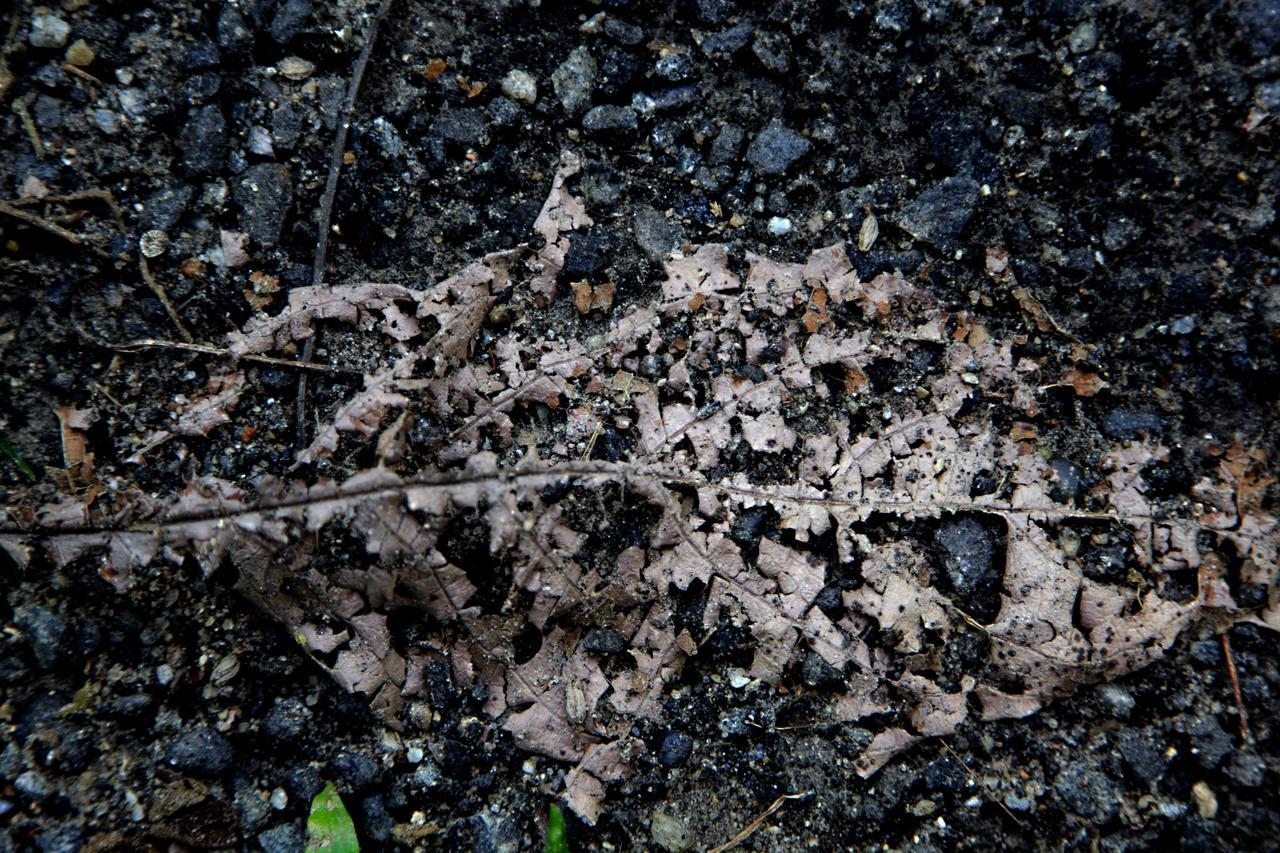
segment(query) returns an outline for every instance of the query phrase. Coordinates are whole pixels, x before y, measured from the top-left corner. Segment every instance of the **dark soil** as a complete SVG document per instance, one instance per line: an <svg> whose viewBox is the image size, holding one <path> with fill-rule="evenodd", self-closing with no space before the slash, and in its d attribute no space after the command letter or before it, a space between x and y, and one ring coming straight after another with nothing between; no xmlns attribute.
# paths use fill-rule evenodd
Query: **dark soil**
<svg viewBox="0 0 1280 853"><path fill-rule="evenodd" d="M1276 455L1280 325L1275 114L1280 112L1280 4L1272 0L1183 4L911 0L559 2L396 0L373 52L346 150L325 281L435 282L482 253L525 241L563 149L579 151L587 167L576 186L597 222L568 259L573 278L618 283L620 305L652 299L670 246L713 241L791 261L835 240L855 242L868 209L881 226L873 248L852 254L863 278L893 268L1004 332L1027 329L1009 285L986 274L987 250L1006 249L1015 276L1065 329L1088 344L1109 388L1088 400L1062 395L1040 423L1041 450L1084 489L1097 474L1097 443L1150 432L1181 453L1147 479L1174 496L1211 465L1210 452L1237 439ZM76 235L74 242L0 210L0 434L48 485L63 464L57 406L95 410L90 446L101 482L167 494L201 472L239 480L287 468L296 450L294 373L256 367L234 427L175 442L140 468L123 460L142 434L164 421L175 397L203 390L209 356L180 351L116 352L109 345L179 335L135 260L144 232L162 231L168 246L149 263L196 341L216 345L254 311L245 290L278 308L287 289L311 283L316 217L345 88L375 5L341 1L68 0L50 10L19 3L0 75L0 196ZM90 566L65 571L4 565L0 670L0 850L302 848L307 804L327 780L343 792L367 848L536 849L564 767L520 753L445 672L435 673L423 726L402 745L364 705L317 672L288 635L229 591L231 578L172 568L141 571L129 596L116 595ZM804 670L786 692L729 687L733 648L688 668L668 700L669 725L639 727L649 746L595 828L569 819L573 849L718 845L786 794L795 794L744 845L756 849L908 848L1269 849L1280 839L1280 640L1246 625L1228 633L1251 737L1243 739L1221 639L1206 625L1184 637L1162 663L1011 724L967 723L957 736L923 744L864 782L851 765L870 733L854 727L808 727L807 698L823 689L824 672ZM380 354L366 339L333 332L317 347L317 360L368 368ZM253 262L234 271L222 265L220 230L249 233ZM311 421L351 390L348 382L311 381ZM538 84L533 105L501 95L509 70L524 69ZM30 484L8 458L0 459L0 502L16 499ZM123 209L125 234L99 199L50 199L108 189ZM577 78L554 91L552 78L576 49ZM253 271L279 280L254 294Z"/></svg>

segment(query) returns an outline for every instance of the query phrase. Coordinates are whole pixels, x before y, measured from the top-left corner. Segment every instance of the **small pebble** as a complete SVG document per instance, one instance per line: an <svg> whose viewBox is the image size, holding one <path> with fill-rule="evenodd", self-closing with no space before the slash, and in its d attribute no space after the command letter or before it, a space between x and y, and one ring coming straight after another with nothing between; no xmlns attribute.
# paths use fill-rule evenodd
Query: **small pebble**
<svg viewBox="0 0 1280 853"><path fill-rule="evenodd" d="M119 122L116 113L106 108L98 108L93 111L93 120L95 124L101 132L108 136L115 136L119 131Z"/></svg>
<svg viewBox="0 0 1280 853"><path fill-rule="evenodd" d="M86 67L92 64L95 59L95 52L84 39L78 39L68 47L65 56L65 61L69 64L76 67Z"/></svg>
<svg viewBox="0 0 1280 853"><path fill-rule="evenodd" d="M32 46L39 48L60 48L65 45L71 31L70 24L53 15L44 14L33 16L29 41Z"/></svg>
<svg viewBox="0 0 1280 853"><path fill-rule="evenodd" d="M270 131L263 127L259 125L250 128L248 139L248 147L251 152L260 156L273 157L274 153L273 140Z"/></svg>
<svg viewBox="0 0 1280 853"><path fill-rule="evenodd" d="M501 92L513 100L532 105L537 101L538 93L537 84L533 76L521 69L511 69L500 83Z"/></svg>
<svg viewBox="0 0 1280 853"><path fill-rule="evenodd" d="M282 810L288 806L288 793L282 788L278 787L272 791L269 799L270 805L277 811Z"/></svg>
<svg viewBox="0 0 1280 853"><path fill-rule="evenodd" d="M1096 24L1092 21L1084 21L1075 27L1068 36L1068 47L1072 54L1080 54L1089 52L1096 47L1098 39Z"/></svg>
<svg viewBox="0 0 1280 853"><path fill-rule="evenodd" d="M1205 819L1210 820L1216 817L1219 806L1216 796L1204 781L1199 781L1193 785L1191 792L1200 816Z"/></svg>
<svg viewBox="0 0 1280 853"><path fill-rule="evenodd" d="M777 236L781 236L790 232L793 226L792 222L789 218L775 216L770 218L768 225L768 229L770 233Z"/></svg>
<svg viewBox="0 0 1280 853"><path fill-rule="evenodd" d="M406 752L406 760L412 764L418 764L424 759L424 752L422 748L417 746L412 746Z"/></svg>

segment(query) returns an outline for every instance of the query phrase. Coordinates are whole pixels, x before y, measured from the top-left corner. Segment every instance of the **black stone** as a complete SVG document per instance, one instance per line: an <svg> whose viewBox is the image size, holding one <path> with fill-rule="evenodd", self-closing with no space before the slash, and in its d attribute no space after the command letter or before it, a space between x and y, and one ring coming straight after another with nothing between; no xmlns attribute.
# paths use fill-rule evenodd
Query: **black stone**
<svg viewBox="0 0 1280 853"><path fill-rule="evenodd" d="M270 33L273 40L280 45L288 44L309 22L312 16L312 7L311 0L281 0L270 25Z"/></svg>
<svg viewBox="0 0 1280 853"><path fill-rule="evenodd" d="M614 654L619 654L627 650L627 641L620 633L613 629L607 627L594 630L588 633L583 641L583 648L590 653L607 655Z"/></svg>
<svg viewBox="0 0 1280 853"><path fill-rule="evenodd" d="M936 541L942 551L944 569L954 591L963 598L969 598L992 589L999 579L994 560L996 545L990 532L978 522L969 517L945 522L938 529Z"/></svg>
<svg viewBox="0 0 1280 853"><path fill-rule="evenodd" d="M818 690L837 689L843 686L844 682L843 674L815 652L809 652L804 659L801 670L802 679L806 686Z"/></svg>
<svg viewBox="0 0 1280 853"><path fill-rule="evenodd" d="M258 841L265 853L300 853L306 849L306 833L302 822L295 822L278 826L258 834Z"/></svg>
<svg viewBox="0 0 1280 853"><path fill-rule="evenodd" d="M914 237L929 243L945 251L951 250L964 231L976 209L980 194L980 187L976 181L967 177L949 177L928 187L914 200L906 205L897 219L897 224Z"/></svg>
<svg viewBox="0 0 1280 853"><path fill-rule="evenodd" d="M692 752L693 740L684 732L672 731L664 738L659 751L660 761L667 766L676 766L686 761Z"/></svg>
<svg viewBox="0 0 1280 853"><path fill-rule="evenodd" d="M187 173L197 176L212 174L221 171L225 163L227 144L227 131L226 122L219 105L209 104L192 110L188 115L186 123L179 135L180 163Z"/></svg>
<svg viewBox="0 0 1280 853"><path fill-rule="evenodd" d="M13 622L25 635L37 664L43 669L48 670L53 668L67 656L68 624L62 617L41 607L33 605L23 605L14 609Z"/></svg>
<svg viewBox="0 0 1280 853"><path fill-rule="evenodd" d="M583 129L590 133L629 132L634 132L638 126L636 111L630 107L611 105L602 105L590 109L583 118L582 123Z"/></svg>
<svg viewBox="0 0 1280 853"><path fill-rule="evenodd" d="M1103 427L1108 436L1117 439L1133 439L1142 434L1160 434L1164 427L1162 418L1155 412L1126 408L1110 411L1104 416Z"/></svg>
<svg viewBox="0 0 1280 853"><path fill-rule="evenodd" d="M1049 492L1052 499L1061 503L1072 503L1080 492L1083 476L1083 471L1069 459L1057 458L1050 461L1050 467L1055 473Z"/></svg>
<svg viewBox="0 0 1280 853"><path fill-rule="evenodd" d="M167 760L169 764L180 771L207 777L215 777L221 775L231 768L234 758L234 750L230 742L215 730L208 728L199 728L186 733L170 746L167 752Z"/></svg>
<svg viewBox="0 0 1280 853"><path fill-rule="evenodd" d="M333 769L351 790L358 790L369 786L376 780L379 774L379 765L371 759L358 753L344 752L333 759L332 765Z"/></svg>
<svg viewBox="0 0 1280 853"><path fill-rule="evenodd" d="M273 247L279 242L292 200L292 179L288 166L276 163L261 163L249 168L234 184L233 193L242 210L241 227L258 244L265 247Z"/></svg>
<svg viewBox="0 0 1280 853"><path fill-rule="evenodd" d="M571 245L566 257L563 273L569 281L578 280L608 267L615 245L613 238L607 231L599 228L593 228L580 236L575 235L571 240Z"/></svg>

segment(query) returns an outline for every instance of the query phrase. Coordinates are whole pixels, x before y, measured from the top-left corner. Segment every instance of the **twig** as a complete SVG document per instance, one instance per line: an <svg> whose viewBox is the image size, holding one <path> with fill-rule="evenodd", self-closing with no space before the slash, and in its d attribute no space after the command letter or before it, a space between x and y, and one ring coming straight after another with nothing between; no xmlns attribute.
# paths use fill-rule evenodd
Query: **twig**
<svg viewBox="0 0 1280 853"><path fill-rule="evenodd" d="M27 100L21 99L15 99L13 106L13 110L19 117L35 151L37 158L43 159L45 155L45 149L36 127L28 109Z"/></svg>
<svg viewBox="0 0 1280 853"><path fill-rule="evenodd" d="M184 340L189 343L193 341L193 337L184 325L165 288L151 273L146 257L140 250L138 256L140 271L144 281L161 302L177 330Z"/></svg>
<svg viewBox="0 0 1280 853"><path fill-rule="evenodd" d="M1025 824L1010 810L1005 803L995 798L991 791L984 785L980 781L969 767L945 740L939 740L940 744L965 771L971 783L980 789L987 798L1001 808L1010 819L1020 826Z"/></svg>
<svg viewBox="0 0 1280 853"><path fill-rule="evenodd" d="M14 218L55 235L75 245L86 248L105 259L110 259L110 253L79 235L38 215L22 209L10 201L0 201L0 212Z"/></svg>
<svg viewBox="0 0 1280 853"><path fill-rule="evenodd" d="M713 849L710 853L722 853L740 844L757 831L769 817L779 810L786 801L809 797L811 792L794 794L785 794L780 796L762 813L753 820L736 835L723 844Z"/></svg>
<svg viewBox="0 0 1280 853"><path fill-rule="evenodd" d="M312 286L317 287L323 283L332 211L353 111L363 77L381 26L395 0L381 0L379 7L368 27L364 45L354 65L331 151L329 169L321 201L317 223L317 242L313 261ZM296 398L295 417L298 446L306 445L307 428L306 409L307 377L305 373L300 376ZM302 363L310 363L321 331L318 327L314 334L305 341L301 358Z"/></svg>
<svg viewBox="0 0 1280 853"><path fill-rule="evenodd" d="M1221 641L1229 677L1232 687L1238 714L1240 735L1243 743L1248 743L1251 739L1247 716L1237 672L1229 640L1229 634L1224 631L1221 636Z"/></svg>
<svg viewBox="0 0 1280 853"><path fill-rule="evenodd" d="M137 352L147 349L168 349L195 352L227 359L245 361L285 368L292 368L344 376L363 377L363 372L356 369L316 363L306 363L295 360L252 354L237 354L228 349L202 344L178 342L159 339L139 339L120 344L112 344L94 340L97 344L106 348L122 352Z"/></svg>
<svg viewBox="0 0 1280 853"><path fill-rule="evenodd" d="M69 63L62 63L60 67L64 71L79 77L89 82L102 86L106 85L102 80L80 68Z"/></svg>

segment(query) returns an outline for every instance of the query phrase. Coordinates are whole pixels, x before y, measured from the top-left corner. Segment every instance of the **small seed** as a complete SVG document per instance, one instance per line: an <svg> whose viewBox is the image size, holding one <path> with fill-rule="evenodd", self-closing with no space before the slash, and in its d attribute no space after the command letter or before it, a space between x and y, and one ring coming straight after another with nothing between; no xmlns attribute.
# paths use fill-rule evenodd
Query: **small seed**
<svg viewBox="0 0 1280 853"><path fill-rule="evenodd" d="M169 239L165 232L158 230L151 230L144 233L141 237L139 243L140 250L146 258L155 258L161 255L168 249Z"/></svg>

